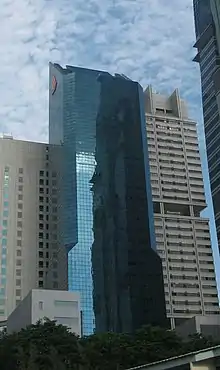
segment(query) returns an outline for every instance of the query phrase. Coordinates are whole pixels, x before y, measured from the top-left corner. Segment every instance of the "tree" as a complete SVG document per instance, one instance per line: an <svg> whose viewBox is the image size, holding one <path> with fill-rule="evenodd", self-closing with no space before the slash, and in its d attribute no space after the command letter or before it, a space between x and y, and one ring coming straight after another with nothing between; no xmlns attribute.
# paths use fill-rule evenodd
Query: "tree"
<svg viewBox="0 0 220 370"><path fill-rule="evenodd" d="M65 327L61 325L56 325L56 321L50 321L46 319L28 327L19 332L8 335L3 335L0 339L0 356L1 370L104 370L120 370L136 366L145 364L205 348L218 344L210 338L206 338L199 334L193 335L186 341L181 340L173 331L157 327L145 326L133 334L104 333L100 334L95 334L88 337L79 338L72 333Z"/></svg>
<svg viewBox="0 0 220 370"><path fill-rule="evenodd" d="M56 369L59 363L59 369L70 369L72 370L79 369L80 364L82 364L82 358L78 346L78 339L74 334L69 332L65 326L57 325L55 321L45 320L43 321L39 321L36 325L32 325L22 330L18 333L7 335L0 341L0 352L1 370L8 369L6 370L17 369L21 370L30 368L34 369L35 365L37 370L46 369Z"/></svg>

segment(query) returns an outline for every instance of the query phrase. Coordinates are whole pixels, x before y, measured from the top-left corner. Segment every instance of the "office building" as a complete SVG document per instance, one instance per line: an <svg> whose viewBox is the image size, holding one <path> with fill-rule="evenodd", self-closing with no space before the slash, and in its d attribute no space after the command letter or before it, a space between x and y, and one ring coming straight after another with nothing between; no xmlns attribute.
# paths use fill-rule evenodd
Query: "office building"
<svg viewBox="0 0 220 370"><path fill-rule="evenodd" d="M95 325L95 321L93 307L93 286L92 275L91 252L93 241L93 196L91 190L91 180L95 171L96 125L96 121L100 103L100 90L101 86L99 78L100 72L103 75L110 76L109 74L87 69L69 66L63 68L59 65L50 63L50 83L49 106L49 140L50 144L62 146L63 154L61 196L60 194L62 207L60 215L60 221L63 232L62 237L62 244L66 246L69 251L68 264L68 273L69 289L73 291L79 291L81 296L82 318L83 334L90 334L94 331Z"/></svg>
<svg viewBox="0 0 220 370"><path fill-rule="evenodd" d="M0 205L0 221L1 225L0 234L0 321L6 320L19 302L28 294L31 289L46 286L46 275L52 258L63 251L59 244L58 210L57 205L59 201L59 162L61 158L60 147L43 144L15 140L11 137L6 136L0 139L0 182L1 186ZM54 276L52 284L54 289L67 289L67 268L59 270L58 263L54 261L53 270ZM56 161L56 169L52 166Z"/></svg>
<svg viewBox="0 0 220 370"><path fill-rule="evenodd" d="M63 243L69 251L68 264L68 281L70 291L80 291L81 301L83 329L83 334L89 334L93 333L95 324L94 319L92 294L93 290L91 267L91 249L93 241L93 230L92 195L90 181L93 175L95 167L95 139L96 119L99 102L100 87L97 78L100 72L86 69L68 66L64 68L56 64L50 63L49 123L49 143L62 146L63 154L63 166L61 201L62 199L61 222L63 232L62 237Z"/></svg>
<svg viewBox="0 0 220 370"><path fill-rule="evenodd" d="M198 52L194 60L199 63L200 67L201 77L202 96L204 119L204 125L206 144L208 164L212 196L217 234L219 248L220 246L220 172L219 168L220 158L220 94L219 96L220 86L219 49L220 42L219 21L219 1L215 0L194 0L194 11L196 36L197 40L195 46Z"/></svg>
<svg viewBox="0 0 220 370"><path fill-rule="evenodd" d="M145 123L143 91L139 84L119 75L114 76L103 74L98 79L101 87L99 108L96 125L96 146L95 159L97 163L92 181L94 198L94 241L92 249L92 263L94 290L94 307L96 328L97 332L133 332L147 324L163 326L167 325L164 296L163 277L161 260L156 251L156 247L153 220L153 208L151 190Z"/></svg>
<svg viewBox="0 0 220 370"><path fill-rule="evenodd" d="M7 332L10 333L19 331L26 328L26 327L46 318L50 320L55 320L58 325L60 324L68 327L69 330L77 335L81 336L81 320L80 301L80 297L78 293L65 291L53 290L33 289L28 294L20 303L7 319Z"/></svg>
<svg viewBox="0 0 220 370"><path fill-rule="evenodd" d="M196 123L189 118L186 105L180 98L177 89L169 97L154 93L150 85L145 92L145 103L148 144L152 189L157 250L162 259L167 315L170 320L172 329L186 319L198 315L219 315L219 306L209 227L209 220L201 217L200 213L206 206L201 165L196 127Z"/></svg>

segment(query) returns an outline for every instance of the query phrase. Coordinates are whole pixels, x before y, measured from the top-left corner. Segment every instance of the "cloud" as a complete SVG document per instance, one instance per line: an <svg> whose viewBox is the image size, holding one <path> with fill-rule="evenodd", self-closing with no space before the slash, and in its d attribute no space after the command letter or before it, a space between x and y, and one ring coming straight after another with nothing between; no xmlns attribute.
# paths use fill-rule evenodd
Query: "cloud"
<svg viewBox="0 0 220 370"><path fill-rule="evenodd" d="M191 0L183 2L160 0L105 0L101 2L97 0L89 0L85 2L78 0L18 0L2 0L0 12L0 45L1 49L0 70L0 130L10 132L16 137L34 140L47 140L48 104L48 61L58 62L63 65L70 64L121 72L141 82L144 87L151 82L157 90L171 92L175 87L180 87L182 93L190 103L194 116L198 118L199 104L199 78L198 67L191 61L195 52L192 48L194 40L193 18Z"/></svg>
<svg viewBox="0 0 220 370"><path fill-rule="evenodd" d="M58 62L63 65L70 64L91 68L107 70L111 72L121 72L138 81L145 87L150 83L159 92L170 93L176 88L180 88L181 95L188 101L192 118L200 122L198 129L205 172L207 176L207 169L205 159L205 148L203 136L200 94L200 84L199 67L191 61L196 51L192 49L195 41L192 5L192 0L179 1L171 0L70 0L1 0L0 15L0 48L1 52L0 65L0 131L11 133L17 138L39 141L47 141L48 131L48 61ZM209 185L206 181L206 189L209 194Z"/></svg>

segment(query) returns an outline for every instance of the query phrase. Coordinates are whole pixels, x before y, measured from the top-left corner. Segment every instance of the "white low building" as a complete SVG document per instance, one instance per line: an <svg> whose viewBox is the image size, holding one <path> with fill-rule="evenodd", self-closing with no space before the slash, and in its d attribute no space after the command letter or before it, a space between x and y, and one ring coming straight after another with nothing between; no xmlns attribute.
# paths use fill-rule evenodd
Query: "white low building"
<svg viewBox="0 0 220 370"><path fill-rule="evenodd" d="M8 333L15 332L27 327L28 325L35 324L39 319L47 318L51 320L56 320L58 324L66 325L69 329L69 330L77 335L81 336L81 320L80 297L79 293L67 291L48 290L32 289L29 293L15 309L8 318L7 325L7 329Z"/></svg>

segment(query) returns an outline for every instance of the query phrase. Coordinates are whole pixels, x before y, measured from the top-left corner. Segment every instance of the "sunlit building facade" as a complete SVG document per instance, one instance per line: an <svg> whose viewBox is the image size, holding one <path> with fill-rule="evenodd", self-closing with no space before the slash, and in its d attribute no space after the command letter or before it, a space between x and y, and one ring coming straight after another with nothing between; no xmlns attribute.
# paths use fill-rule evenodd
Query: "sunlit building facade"
<svg viewBox="0 0 220 370"><path fill-rule="evenodd" d="M220 24L219 20L220 8L219 1L215 0L194 0L194 11L196 38L197 40L195 46L198 52L194 60L199 63L201 75L202 100L203 104L204 124L208 164L212 197L217 234L219 249L220 247L220 172L219 168L220 164L220 82L220 64L219 60L220 32Z"/></svg>

